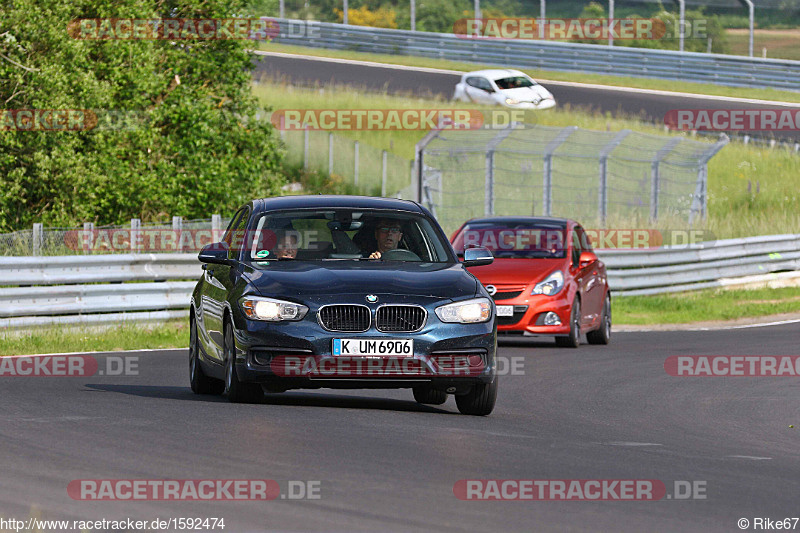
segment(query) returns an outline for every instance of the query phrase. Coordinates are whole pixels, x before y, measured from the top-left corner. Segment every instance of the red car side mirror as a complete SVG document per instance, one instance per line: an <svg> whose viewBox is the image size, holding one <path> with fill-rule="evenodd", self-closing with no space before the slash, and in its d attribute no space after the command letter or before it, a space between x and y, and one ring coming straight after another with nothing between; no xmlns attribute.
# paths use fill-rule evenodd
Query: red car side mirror
<svg viewBox="0 0 800 533"><path fill-rule="evenodd" d="M597 261L598 261L598 257L594 252L585 251L580 254L579 264L580 268L583 268Z"/></svg>

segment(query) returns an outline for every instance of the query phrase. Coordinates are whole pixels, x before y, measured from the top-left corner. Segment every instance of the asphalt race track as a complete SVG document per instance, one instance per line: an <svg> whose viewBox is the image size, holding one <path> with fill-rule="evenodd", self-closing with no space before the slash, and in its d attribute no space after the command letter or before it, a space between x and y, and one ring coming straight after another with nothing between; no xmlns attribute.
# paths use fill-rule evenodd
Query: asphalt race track
<svg viewBox="0 0 800 533"><path fill-rule="evenodd" d="M433 96L451 98L460 76L456 74L408 67L398 68L384 67L354 62L332 62L323 58L311 59L281 55L259 55L253 75L257 81L263 77L284 80L296 85L323 85L333 84L350 85L365 90L429 97ZM560 107L568 104L572 107L617 114L635 115L658 124L663 124L665 115L668 111L678 109L775 109L783 106L717 99L710 97L655 94L620 88L578 86L574 84L554 82L542 82L555 96ZM774 131L775 139L800 143L800 133L796 131ZM749 132L756 136L767 137L767 132ZM800 109L800 106L789 106L790 109Z"/></svg>
<svg viewBox="0 0 800 533"><path fill-rule="evenodd" d="M534 343L519 340L502 342L500 356L522 359L523 374L502 376L496 411L486 418L458 415L452 398L440 409L413 403L410 391L294 392L268 396L260 405L234 405L219 397L195 396L188 387L188 353L182 350L137 353L139 375L120 377L0 377L0 450L0 507L5 518L67 518L77 520L111 518L225 517L225 532L286 531L738 531L737 519L798 517L800 417L797 380L789 377L757 378L670 377L662 364L669 355L797 355L798 324L724 331L635 333L616 333L608 347L584 345L576 350L554 348L549 339ZM237 502L83 501L70 499L66 486L74 479L274 479L285 491L289 480L320 481L320 499ZM479 502L458 500L453 493L454 482L465 479L662 479L670 494L675 480L705 482L707 499L644 501L557 501ZM97 355L102 369L109 355Z"/></svg>

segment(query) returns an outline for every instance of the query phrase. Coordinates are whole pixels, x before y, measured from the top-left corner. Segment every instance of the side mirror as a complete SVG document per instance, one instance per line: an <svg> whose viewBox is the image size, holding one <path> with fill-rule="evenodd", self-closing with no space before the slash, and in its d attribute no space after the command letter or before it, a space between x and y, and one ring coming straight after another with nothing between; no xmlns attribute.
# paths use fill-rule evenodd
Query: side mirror
<svg viewBox="0 0 800 533"><path fill-rule="evenodd" d="M580 254L579 264L580 268L585 267L597 261L598 261L598 257L594 252L585 251Z"/></svg>
<svg viewBox="0 0 800 533"><path fill-rule="evenodd" d="M478 247L479 248L469 248L464 251L464 257L462 264L466 267L470 267L488 265L493 262L494 258L491 252L487 249Z"/></svg>
<svg viewBox="0 0 800 533"><path fill-rule="evenodd" d="M204 246L198 255L198 259L203 263L207 263L227 265L231 264L231 262L228 258L228 245L224 242L218 242L216 243L212 243Z"/></svg>

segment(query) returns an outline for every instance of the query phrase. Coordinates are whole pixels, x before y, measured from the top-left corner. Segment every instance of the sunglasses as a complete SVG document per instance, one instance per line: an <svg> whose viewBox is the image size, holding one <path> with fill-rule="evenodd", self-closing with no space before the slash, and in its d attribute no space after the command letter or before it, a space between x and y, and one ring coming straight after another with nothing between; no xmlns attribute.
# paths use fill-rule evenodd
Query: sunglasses
<svg viewBox="0 0 800 533"><path fill-rule="evenodd" d="M384 233L397 234L401 233L401 228L397 227L380 227L377 231Z"/></svg>

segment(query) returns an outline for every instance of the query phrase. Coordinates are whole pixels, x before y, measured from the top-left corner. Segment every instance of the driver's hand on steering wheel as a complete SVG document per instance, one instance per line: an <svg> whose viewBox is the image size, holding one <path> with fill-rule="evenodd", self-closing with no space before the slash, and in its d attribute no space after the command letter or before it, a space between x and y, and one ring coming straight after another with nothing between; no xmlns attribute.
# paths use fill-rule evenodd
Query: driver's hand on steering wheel
<svg viewBox="0 0 800 533"><path fill-rule="evenodd" d="M370 254L369 259L380 259L382 254L381 253L380 251L377 251Z"/></svg>

